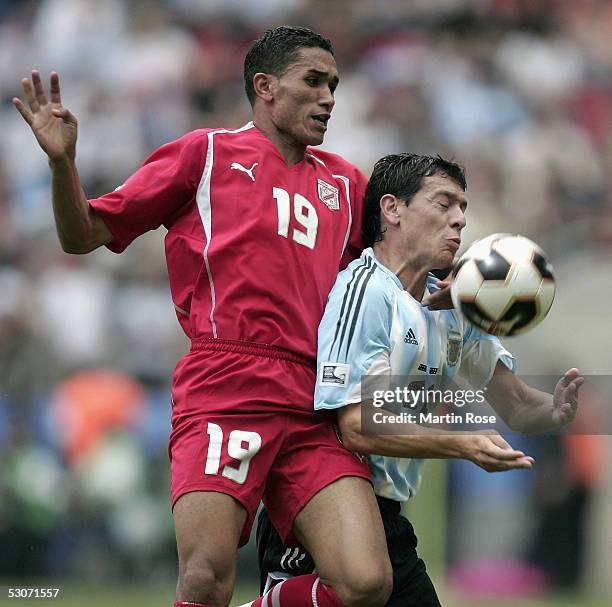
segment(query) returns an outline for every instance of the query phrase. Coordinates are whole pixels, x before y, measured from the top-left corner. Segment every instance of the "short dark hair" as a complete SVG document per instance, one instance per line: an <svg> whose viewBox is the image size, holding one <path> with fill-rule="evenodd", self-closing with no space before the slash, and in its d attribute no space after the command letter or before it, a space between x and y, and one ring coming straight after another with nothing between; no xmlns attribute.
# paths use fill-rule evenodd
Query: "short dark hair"
<svg viewBox="0 0 612 607"><path fill-rule="evenodd" d="M443 174L453 180L465 191L467 186L464 169L459 165L440 156L435 157L408 153L387 155L376 162L366 190L362 228L362 235L365 246L369 247L382 240L383 236L381 221L380 199L386 194L391 194L401 199L408 205L414 195L421 189L423 178L437 174Z"/></svg>
<svg viewBox="0 0 612 607"><path fill-rule="evenodd" d="M262 36L253 43L245 58L244 69L245 90L250 103L253 107L256 97L253 82L254 75L259 72L268 73L280 78L290 64L297 60L300 49L305 48L321 48L333 55L334 51L330 40L311 30L303 27L282 25L276 28L267 30Z"/></svg>

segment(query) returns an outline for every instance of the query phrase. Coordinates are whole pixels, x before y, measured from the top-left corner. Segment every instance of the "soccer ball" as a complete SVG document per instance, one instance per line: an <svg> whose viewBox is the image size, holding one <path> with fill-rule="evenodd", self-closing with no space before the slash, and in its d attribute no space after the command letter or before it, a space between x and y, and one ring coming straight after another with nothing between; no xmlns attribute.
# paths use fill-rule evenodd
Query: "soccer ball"
<svg viewBox="0 0 612 607"><path fill-rule="evenodd" d="M473 324L488 333L500 336L514 335L528 331L541 322L550 310L555 292L555 284L552 267L541 248L532 241L520 235L504 234L494 234L472 244L459 260L452 272L451 295L455 308Z"/></svg>

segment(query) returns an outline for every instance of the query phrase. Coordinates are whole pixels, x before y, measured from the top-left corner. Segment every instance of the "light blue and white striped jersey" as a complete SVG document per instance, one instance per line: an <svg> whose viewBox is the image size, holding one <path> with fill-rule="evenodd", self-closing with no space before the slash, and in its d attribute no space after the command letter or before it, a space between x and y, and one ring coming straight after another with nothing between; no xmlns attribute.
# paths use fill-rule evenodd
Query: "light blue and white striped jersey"
<svg viewBox="0 0 612 607"><path fill-rule="evenodd" d="M398 277L376 259L372 249L368 248L339 275L330 294L318 332L317 380L315 392L315 409L334 409L362 401L362 376L422 376L425 381L433 375L437 377L437 387L449 381L459 372L477 389L491 380L498 359L514 372L515 360L496 337L483 333L467 322L454 310L430 311L404 289ZM369 455L375 494L401 502L415 494L420 483L422 460ZM428 290L435 290L435 277L428 279Z"/></svg>

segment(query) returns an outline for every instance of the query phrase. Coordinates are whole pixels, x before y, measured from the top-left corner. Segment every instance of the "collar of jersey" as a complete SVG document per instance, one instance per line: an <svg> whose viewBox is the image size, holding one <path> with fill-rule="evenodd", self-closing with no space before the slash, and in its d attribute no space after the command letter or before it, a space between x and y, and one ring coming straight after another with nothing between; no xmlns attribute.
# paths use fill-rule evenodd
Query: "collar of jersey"
<svg viewBox="0 0 612 607"><path fill-rule="evenodd" d="M370 257L377 263L377 266L383 273L387 274L400 290L405 291L404 287L397 275L384 265L375 255L373 249L370 247L363 250L361 257L363 258ZM436 283L436 278L433 274L429 273L427 277L427 281L424 296L437 290ZM413 296L406 291L411 297Z"/></svg>
<svg viewBox="0 0 612 607"><path fill-rule="evenodd" d="M287 171L297 171L301 170L303 166L313 162L310 158L315 158L315 161L321 162L312 153L310 146L306 146L304 157L291 167L288 166L285 159L277 147L275 143L256 126L252 120L244 126L250 128L252 133L255 133L262 141L266 142L269 147L277 158L284 164Z"/></svg>
<svg viewBox="0 0 612 607"><path fill-rule="evenodd" d="M400 290L405 290L402 284L397 275L384 265L381 261L377 259L372 248L370 247L363 250L362 254L362 258L370 257L376 262L377 266L383 273L387 274Z"/></svg>

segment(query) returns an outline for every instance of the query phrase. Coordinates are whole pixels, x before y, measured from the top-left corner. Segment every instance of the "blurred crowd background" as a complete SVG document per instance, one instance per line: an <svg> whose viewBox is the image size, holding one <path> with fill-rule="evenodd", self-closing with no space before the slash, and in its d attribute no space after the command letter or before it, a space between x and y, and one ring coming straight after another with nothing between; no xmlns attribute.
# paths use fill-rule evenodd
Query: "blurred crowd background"
<svg viewBox="0 0 612 607"><path fill-rule="evenodd" d="M285 23L307 25L329 37L335 46L341 81L324 147L345 156L368 174L376 158L391 152L441 153L466 166L470 207L464 243L493 232L518 232L533 238L547 249L558 276L558 296L549 319L531 334L508 342L524 373L559 373L574 365L589 373L610 374L612 275L612 3L605 0L0 0L0 580L43 576L159 579L176 575L174 540L169 510L166 444L170 418L169 387L173 366L188 347L175 318L167 284L161 231L141 238L119 257L103 249L85 257L62 254L53 228L47 161L10 101L32 68L60 73L63 101L79 118L78 169L89 198L115 189L157 146L199 127L241 127L251 112L243 90L242 65L246 50L265 28ZM605 462L612 452L609 438L535 439L524 443L542 462L533 474L487 475L466 463L450 466L446 484L445 570L455 585L510 593L545 588L583 588L612 594L609 569L612 556L612 481ZM251 547L241 556L240 577L254 574L254 555Z"/></svg>

